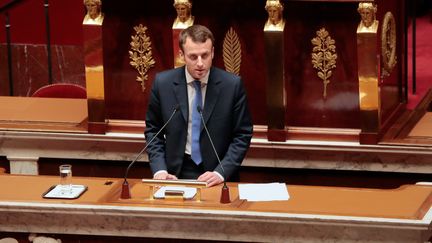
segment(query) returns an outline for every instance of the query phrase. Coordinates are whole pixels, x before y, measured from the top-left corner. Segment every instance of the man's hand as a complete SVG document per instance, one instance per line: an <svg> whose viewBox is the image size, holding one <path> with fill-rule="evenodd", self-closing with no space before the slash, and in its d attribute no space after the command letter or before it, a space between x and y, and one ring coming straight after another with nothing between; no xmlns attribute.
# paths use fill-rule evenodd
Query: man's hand
<svg viewBox="0 0 432 243"><path fill-rule="evenodd" d="M177 177L174 175L172 175L166 172L158 172L160 173L156 173L153 177L153 179L164 180L177 180Z"/></svg>
<svg viewBox="0 0 432 243"><path fill-rule="evenodd" d="M213 172L208 171L203 174L199 176L197 180L202 182L206 182L207 183L207 187L211 187L219 184L223 182L223 180L214 172Z"/></svg>

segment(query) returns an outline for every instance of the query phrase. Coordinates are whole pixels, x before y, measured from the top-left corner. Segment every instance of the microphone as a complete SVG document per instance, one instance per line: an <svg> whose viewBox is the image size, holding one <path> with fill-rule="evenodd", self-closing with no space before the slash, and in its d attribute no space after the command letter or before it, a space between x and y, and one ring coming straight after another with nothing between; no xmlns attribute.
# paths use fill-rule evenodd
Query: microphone
<svg viewBox="0 0 432 243"><path fill-rule="evenodd" d="M200 114L200 117L205 130L208 137L214 153L215 153L217 160L222 170L223 175L222 176L224 177L222 191L221 190L221 195L220 202L225 204L231 202L230 200L229 189L227 185L226 184L226 173L220 159L218 154L216 150L212 139L206 125L203 117L202 110L201 106L197 106L198 113Z"/></svg>
<svg viewBox="0 0 432 243"><path fill-rule="evenodd" d="M125 172L123 186L122 184L121 198L124 199L129 199L131 198L129 184L127 180L129 171L133 164L139 159L142 154L147 148L162 131L170 122L175 114L179 109L179 105L177 104L169 118L164 124L152 138L138 154L132 162L130 163Z"/></svg>

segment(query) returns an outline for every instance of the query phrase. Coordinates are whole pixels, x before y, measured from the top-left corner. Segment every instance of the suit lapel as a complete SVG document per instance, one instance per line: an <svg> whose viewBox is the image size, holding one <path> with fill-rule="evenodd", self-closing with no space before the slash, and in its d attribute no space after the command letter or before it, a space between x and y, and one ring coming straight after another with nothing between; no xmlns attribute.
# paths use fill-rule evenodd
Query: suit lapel
<svg viewBox="0 0 432 243"><path fill-rule="evenodd" d="M178 105L179 103L180 110L185 122L187 123L188 119L188 106L187 89L186 80L184 72L185 72L184 68L183 67L179 73L179 78L174 81L174 92L177 99Z"/></svg>
<svg viewBox="0 0 432 243"><path fill-rule="evenodd" d="M219 85L221 81L214 73L214 68L210 69L210 74L208 82L206 91L204 108L203 115L206 125L213 111L219 97L220 90L220 86ZM203 129L203 126L200 128Z"/></svg>

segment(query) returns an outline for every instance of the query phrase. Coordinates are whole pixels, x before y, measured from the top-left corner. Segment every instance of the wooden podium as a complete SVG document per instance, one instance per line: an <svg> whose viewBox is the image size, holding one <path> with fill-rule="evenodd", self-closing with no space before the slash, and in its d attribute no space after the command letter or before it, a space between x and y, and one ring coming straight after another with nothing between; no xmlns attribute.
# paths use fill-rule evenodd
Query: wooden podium
<svg viewBox="0 0 432 243"><path fill-rule="evenodd" d="M24 176L0 175L2 190L0 194L0 210L2 217L0 224L0 232L34 232L54 234L70 234L104 236L120 236L163 238L260 242L272 242L296 240L313 241L331 240L335 242L423 242L431 237L432 213L432 186L407 185L394 189L385 189L348 188L288 185L289 201L257 202L248 202L238 198L237 184L230 184L232 204L219 204L220 187L203 189L201 201L173 201L156 199L149 200L149 187L136 180L130 180L132 197L126 200L120 199L121 178L91 178L73 177L73 183L87 185L89 190L76 200L43 199L42 194L51 186L58 183L59 178L50 176Z"/></svg>

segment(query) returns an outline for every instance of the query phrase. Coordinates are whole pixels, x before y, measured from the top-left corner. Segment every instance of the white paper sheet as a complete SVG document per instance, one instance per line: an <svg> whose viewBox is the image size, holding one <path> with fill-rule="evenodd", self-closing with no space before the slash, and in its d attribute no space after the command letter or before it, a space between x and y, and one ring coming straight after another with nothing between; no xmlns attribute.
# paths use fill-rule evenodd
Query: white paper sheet
<svg viewBox="0 0 432 243"><path fill-rule="evenodd" d="M266 201L289 200L289 194L285 183L259 183L255 184L238 184L239 191L239 195L240 199L243 199L249 201Z"/></svg>

